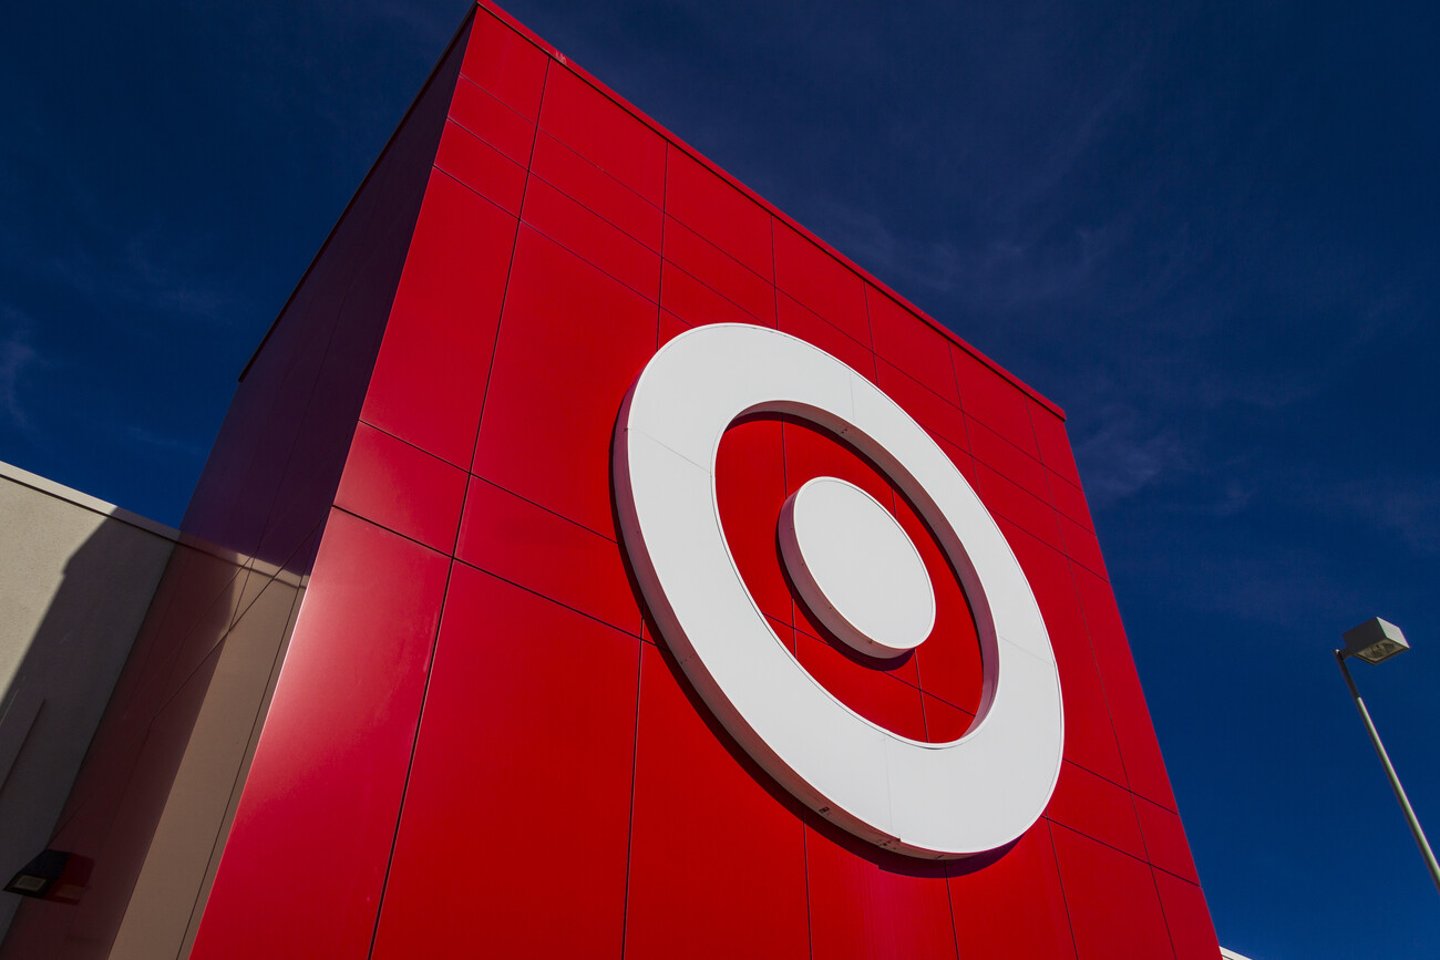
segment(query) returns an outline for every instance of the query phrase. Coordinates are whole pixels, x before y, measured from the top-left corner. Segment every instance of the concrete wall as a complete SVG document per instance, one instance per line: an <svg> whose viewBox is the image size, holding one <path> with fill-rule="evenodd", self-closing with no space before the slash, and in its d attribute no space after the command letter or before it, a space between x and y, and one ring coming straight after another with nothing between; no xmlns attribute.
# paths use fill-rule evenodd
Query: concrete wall
<svg viewBox="0 0 1440 960"><path fill-rule="evenodd" d="M9 465L0 462L0 884L46 846L175 543L175 531ZM0 893L0 939L4 935L20 898Z"/></svg>

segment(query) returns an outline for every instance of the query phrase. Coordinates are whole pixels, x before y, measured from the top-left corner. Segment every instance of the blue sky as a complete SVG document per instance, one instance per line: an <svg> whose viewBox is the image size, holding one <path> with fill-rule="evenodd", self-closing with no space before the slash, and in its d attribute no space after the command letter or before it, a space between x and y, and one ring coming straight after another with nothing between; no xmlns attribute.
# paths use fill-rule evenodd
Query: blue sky
<svg viewBox="0 0 1440 960"><path fill-rule="evenodd" d="M1432 6L1246 2L1112 3L609 3L515 0L508 8L590 71L1064 407L1104 547L1222 941L1258 959L1432 956L1440 947L1438 901L1328 655L1342 630L1377 613L1402 625L1417 649L1402 660L1356 671L1421 816L1440 837L1440 636L1440 450L1433 439L1440 280L1436 170L1440 168L1440 70ZM245 4L22 5L8 14L0 56L0 458L172 524L180 517L241 368L462 17L464 1L257 2Z"/></svg>

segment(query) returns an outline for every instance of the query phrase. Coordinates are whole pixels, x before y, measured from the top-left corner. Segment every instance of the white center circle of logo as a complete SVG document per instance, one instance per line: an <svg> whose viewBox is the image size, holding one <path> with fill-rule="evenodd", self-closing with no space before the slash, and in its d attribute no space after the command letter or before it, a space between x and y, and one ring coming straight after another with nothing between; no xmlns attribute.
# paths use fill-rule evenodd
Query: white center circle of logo
<svg viewBox="0 0 1440 960"><path fill-rule="evenodd" d="M953 463L920 426L875 385L826 352L777 330L742 324L719 324L692 329L664 345L642 371L621 409L612 464L623 540L648 608L690 683L738 743L786 789L833 823L878 845L915 856L953 858L993 851L1017 839L1040 817L1053 791L1061 763L1063 712L1055 657L1033 593L1000 529ZM975 618L985 673L979 714L964 736L945 744L906 739L857 714L823 688L778 639L743 582L721 526L714 478L722 435L737 418L755 413L790 414L833 432L871 459L912 504L933 533L961 581ZM870 560L852 551L876 548L904 567L914 546L880 503L863 504L829 477L789 500L780 533L787 566L803 598L847 643L893 656L922 642L934 617L934 595L923 567L893 574L903 593L889 603L878 585L857 582ZM812 509L824 521L854 524L857 529L829 536L813 524Z"/></svg>
<svg viewBox="0 0 1440 960"><path fill-rule="evenodd" d="M781 516L779 535L785 566L808 609L836 636L861 653L875 657L892 657L918 647L929 635L935 623L936 607L934 592L918 550L895 518L872 496L849 482L831 476L809 480L787 500Z"/></svg>

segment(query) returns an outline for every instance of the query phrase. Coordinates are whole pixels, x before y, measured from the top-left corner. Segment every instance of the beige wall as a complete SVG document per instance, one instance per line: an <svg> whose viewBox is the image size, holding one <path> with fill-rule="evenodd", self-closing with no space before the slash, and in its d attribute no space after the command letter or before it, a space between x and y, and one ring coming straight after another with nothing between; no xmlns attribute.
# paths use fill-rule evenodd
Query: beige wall
<svg viewBox="0 0 1440 960"><path fill-rule="evenodd" d="M47 844L116 680L148 608L177 536L173 530L0 462L0 886ZM0 940L21 898L0 892Z"/></svg>
<svg viewBox="0 0 1440 960"><path fill-rule="evenodd" d="M56 518L46 516L29 538L84 542L70 561L58 561L72 581L60 589L97 608L118 604L122 592L131 591L138 602L124 617L100 608L100 615L116 623L125 619L125 643L103 657L107 696L96 698L86 719L95 736L87 756L83 739L36 842L27 843L20 864L48 843L85 863L85 884L76 903L59 903L0 894L13 914L0 946L0 956L153 960L185 956L198 924L289 635L304 592L305 573L235 554L183 535L171 545L162 527L155 538L166 544L143 582L124 582L110 559L138 567L131 531L105 531L115 521L98 519L92 533L56 538ZM90 575L75 581L76 557L91 553ZM37 592L33 579L13 591L24 598ZM299 549L294 560L302 572L311 554ZM86 659L71 652L57 658L72 665ZM33 750L42 757L56 745L36 743ZM320 536L319 526L302 540L312 546ZM111 537L124 536L128 547L119 550Z"/></svg>

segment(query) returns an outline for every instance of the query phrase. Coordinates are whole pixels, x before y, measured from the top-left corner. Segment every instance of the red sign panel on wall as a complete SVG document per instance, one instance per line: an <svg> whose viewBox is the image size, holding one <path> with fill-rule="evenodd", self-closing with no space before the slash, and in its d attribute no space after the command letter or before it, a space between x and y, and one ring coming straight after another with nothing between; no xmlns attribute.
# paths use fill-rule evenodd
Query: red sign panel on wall
<svg viewBox="0 0 1440 960"><path fill-rule="evenodd" d="M463 36L459 79L439 90L449 109L347 462L193 950L193 957L719 957L1212 958L1219 954L1070 453L1060 411L747 190L495 9L482 4Z"/></svg>

